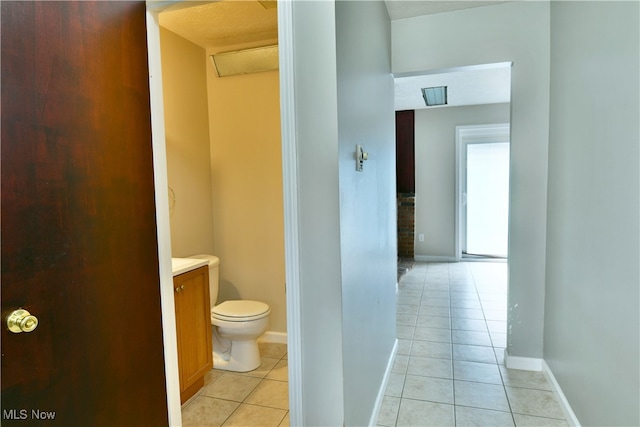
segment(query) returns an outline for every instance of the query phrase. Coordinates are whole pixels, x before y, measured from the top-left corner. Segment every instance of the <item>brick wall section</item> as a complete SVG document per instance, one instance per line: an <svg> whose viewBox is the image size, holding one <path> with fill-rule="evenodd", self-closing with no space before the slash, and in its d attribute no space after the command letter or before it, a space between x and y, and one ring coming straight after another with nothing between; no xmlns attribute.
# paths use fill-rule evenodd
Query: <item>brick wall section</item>
<svg viewBox="0 0 640 427"><path fill-rule="evenodd" d="M397 214L398 250L398 257L414 259L414 246L415 224L415 193L397 193Z"/></svg>

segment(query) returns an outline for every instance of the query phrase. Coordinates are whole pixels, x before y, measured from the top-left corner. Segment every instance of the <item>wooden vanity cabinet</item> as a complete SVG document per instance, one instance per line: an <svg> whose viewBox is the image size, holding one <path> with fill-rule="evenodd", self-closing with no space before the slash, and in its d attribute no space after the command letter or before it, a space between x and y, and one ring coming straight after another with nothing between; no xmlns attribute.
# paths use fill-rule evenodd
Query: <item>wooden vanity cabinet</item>
<svg viewBox="0 0 640 427"><path fill-rule="evenodd" d="M183 403L196 393L204 384L204 374L213 368L212 351L211 318L210 310L208 265L193 270L173 277L174 287L177 334L179 373L180 377L180 389L181 403Z"/></svg>

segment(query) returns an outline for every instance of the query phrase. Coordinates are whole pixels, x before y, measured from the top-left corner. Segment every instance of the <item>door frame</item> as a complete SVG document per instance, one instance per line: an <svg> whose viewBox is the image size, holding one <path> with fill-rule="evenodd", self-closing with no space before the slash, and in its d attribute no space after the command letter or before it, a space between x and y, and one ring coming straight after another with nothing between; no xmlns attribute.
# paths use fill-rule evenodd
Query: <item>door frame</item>
<svg viewBox="0 0 640 427"><path fill-rule="evenodd" d="M454 237L455 241L454 246L456 261L461 261L462 257L463 237L467 234L464 232L465 226L464 192L466 177L466 146L473 143L510 142L510 123L500 123L498 124L476 125L456 126L455 133L455 172L456 176L455 183L456 190L455 203L455 228Z"/></svg>
<svg viewBox="0 0 640 427"><path fill-rule="evenodd" d="M302 352L300 300L298 227L299 220L298 199L297 146L295 117L293 27L293 1L278 1L278 24L282 157L284 199L285 257L289 407L291 425L303 425L302 390ZM171 246L165 133L160 42L159 14L165 10L192 6L187 0L164 1L147 0L147 35L150 82L152 138L158 235L158 255L160 267L162 319L165 354L166 380L169 426L182 425L179 384L176 329L174 305L173 280L171 269Z"/></svg>

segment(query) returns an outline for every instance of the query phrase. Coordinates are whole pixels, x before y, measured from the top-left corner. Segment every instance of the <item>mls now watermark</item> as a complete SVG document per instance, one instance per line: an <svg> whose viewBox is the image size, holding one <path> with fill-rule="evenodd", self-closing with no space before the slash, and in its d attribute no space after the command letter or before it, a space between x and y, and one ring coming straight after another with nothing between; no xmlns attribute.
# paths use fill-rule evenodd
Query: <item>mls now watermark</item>
<svg viewBox="0 0 640 427"><path fill-rule="evenodd" d="M8 420L51 420L55 419L56 413L55 411L44 411L37 409L28 410L26 409L11 409L9 410L3 410L2 415L3 419Z"/></svg>

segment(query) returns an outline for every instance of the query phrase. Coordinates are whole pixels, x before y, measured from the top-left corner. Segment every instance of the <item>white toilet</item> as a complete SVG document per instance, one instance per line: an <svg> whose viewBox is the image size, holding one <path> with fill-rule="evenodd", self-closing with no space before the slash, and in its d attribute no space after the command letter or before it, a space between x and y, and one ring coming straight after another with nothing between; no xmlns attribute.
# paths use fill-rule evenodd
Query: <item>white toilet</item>
<svg viewBox="0 0 640 427"><path fill-rule="evenodd" d="M219 369L238 372L245 372L253 370L259 367L261 363L257 340L269 327L269 320L270 308L266 303L249 300L232 300L226 301L216 306L219 287L219 258L212 255L199 254L188 258L205 259L209 260L209 278L212 328L213 340L213 363L215 369Z"/></svg>

